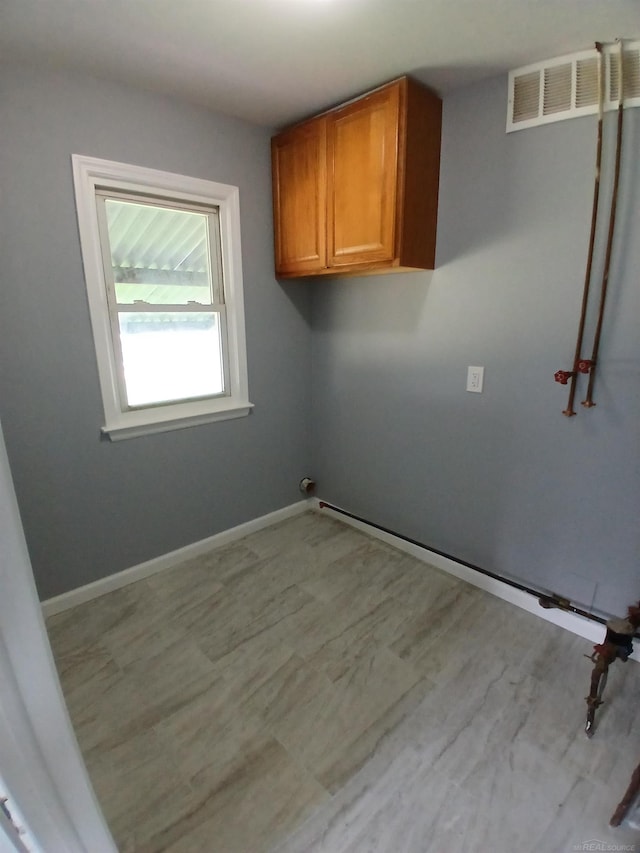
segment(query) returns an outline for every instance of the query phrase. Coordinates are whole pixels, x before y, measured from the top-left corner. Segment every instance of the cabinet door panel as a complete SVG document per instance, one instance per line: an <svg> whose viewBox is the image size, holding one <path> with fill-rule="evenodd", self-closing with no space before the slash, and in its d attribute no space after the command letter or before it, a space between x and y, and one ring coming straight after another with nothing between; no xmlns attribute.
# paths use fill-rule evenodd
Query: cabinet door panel
<svg viewBox="0 0 640 853"><path fill-rule="evenodd" d="M338 110L328 117L327 134L328 174L328 266L340 266L379 261L392 260L395 256L395 230L398 157L399 86L391 86Z"/></svg>
<svg viewBox="0 0 640 853"><path fill-rule="evenodd" d="M299 126L274 138L272 145L276 273L308 273L326 268L326 119L322 117Z"/></svg>

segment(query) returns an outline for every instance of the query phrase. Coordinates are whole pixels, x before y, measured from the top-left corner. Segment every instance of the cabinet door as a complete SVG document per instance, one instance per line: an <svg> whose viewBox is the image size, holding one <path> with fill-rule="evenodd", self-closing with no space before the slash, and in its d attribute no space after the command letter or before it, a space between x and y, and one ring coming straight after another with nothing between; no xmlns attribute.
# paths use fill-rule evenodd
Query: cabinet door
<svg viewBox="0 0 640 853"><path fill-rule="evenodd" d="M326 118L322 117L307 122L281 134L272 140L272 159L276 274L304 274L324 269L326 265Z"/></svg>
<svg viewBox="0 0 640 853"><path fill-rule="evenodd" d="M329 266L336 267L378 261L391 261L396 255L395 240L396 201L398 167L399 85L393 84L328 115L327 133L328 179L327 203L328 239L327 253Z"/></svg>

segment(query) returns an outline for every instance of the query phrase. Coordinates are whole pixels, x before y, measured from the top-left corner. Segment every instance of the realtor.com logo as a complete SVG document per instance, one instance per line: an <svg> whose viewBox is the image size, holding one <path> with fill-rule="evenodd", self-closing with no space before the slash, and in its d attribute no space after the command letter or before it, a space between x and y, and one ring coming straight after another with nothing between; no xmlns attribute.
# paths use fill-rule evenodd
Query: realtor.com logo
<svg viewBox="0 0 640 853"><path fill-rule="evenodd" d="M637 849L636 844L627 844L608 842L595 839L591 839L572 846L572 851L586 851L586 853L591 853L591 851L596 851L596 853L622 853L623 850L629 853L636 853Z"/></svg>

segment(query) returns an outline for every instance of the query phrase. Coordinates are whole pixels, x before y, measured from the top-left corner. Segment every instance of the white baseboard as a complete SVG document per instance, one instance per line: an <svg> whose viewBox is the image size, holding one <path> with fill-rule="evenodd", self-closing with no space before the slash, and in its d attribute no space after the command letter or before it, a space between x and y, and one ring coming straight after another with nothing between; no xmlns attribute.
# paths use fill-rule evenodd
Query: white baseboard
<svg viewBox="0 0 640 853"><path fill-rule="evenodd" d="M320 509L320 499L308 498L204 539L42 602L43 617L49 617L129 584L145 578L216 548L238 540L250 534L311 509L317 510L366 533L414 557L566 630L596 643L604 641L605 627L572 612L542 608L534 595L518 589L504 581L482 574L451 558L439 554L425 547L408 542L400 537L325 506ZM636 649L630 658L640 663L640 650Z"/></svg>
<svg viewBox="0 0 640 853"><path fill-rule="evenodd" d="M320 508L320 499L312 499L313 506L321 512L364 532L416 558L537 616L594 643L602 643L605 636L605 627L580 615L556 609L546 609L541 606L535 596L512 586L506 582L483 574L468 567L451 558L440 555L424 547L408 542L400 537L381 530L369 524L334 511L327 506ZM630 658L640 663L640 650L636 649Z"/></svg>
<svg viewBox="0 0 640 853"><path fill-rule="evenodd" d="M305 499L196 542L67 592L44 601L41 605L44 619L134 582L138 581L216 548L228 544L267 527L315 507L315 502L310 499Z"/></svg>

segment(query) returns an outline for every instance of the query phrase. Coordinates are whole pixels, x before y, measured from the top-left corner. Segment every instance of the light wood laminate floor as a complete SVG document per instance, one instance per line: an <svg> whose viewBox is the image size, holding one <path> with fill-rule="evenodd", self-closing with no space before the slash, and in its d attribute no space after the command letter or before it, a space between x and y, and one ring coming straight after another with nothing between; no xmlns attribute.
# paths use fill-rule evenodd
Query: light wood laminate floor
<svg viewBox="0 0 640 853"><path fill-rule="evenodd" d="M595 737L589 742L583 732L591 644L318 513L307 513L49 619L48 628L67 703L92 781L120 851L185 853L535 853L576 850L595 840L640 851L640 832L609 829L608 821L640 757L640 669L633 663L614 665Z"/></svg>

